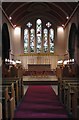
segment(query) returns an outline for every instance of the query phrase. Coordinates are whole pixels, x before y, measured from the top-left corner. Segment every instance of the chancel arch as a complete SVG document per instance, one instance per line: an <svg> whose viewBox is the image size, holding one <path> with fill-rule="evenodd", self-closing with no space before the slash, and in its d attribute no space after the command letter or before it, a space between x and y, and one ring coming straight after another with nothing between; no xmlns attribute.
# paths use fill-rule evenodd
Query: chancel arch
<svg viewBox="0 0 79 120"><path fill-rule="evenodd" d="M79 25L78 23L77 30L77 42L76 40L77 44L76 49L77 49L76 56L78 67L79 65Z"/></svg>
<svg viewBox="0 0 79 120"><path fill-rule="evenodd" d="M77 35L77 46L79 49L79 25L78 23Z"/></svg>
<svg viewBox="0 0 79 120"><path fill-rule="evenodd" d="M10 40L8 27L6 23L4 23L2 27L2 58L4 62L6 60L4 59L9 59L9 55L10 47Z"/></svg>
<svg viewBox="0 0 79 120"><path fill-rule="evenodd" d="M76 39L77 35L77 28L75 23L72 23L71 26L69 34L69 39L68 44L69 54L69 58L72 59L74 58L75 48L75 42L77 38Z"/></svg>

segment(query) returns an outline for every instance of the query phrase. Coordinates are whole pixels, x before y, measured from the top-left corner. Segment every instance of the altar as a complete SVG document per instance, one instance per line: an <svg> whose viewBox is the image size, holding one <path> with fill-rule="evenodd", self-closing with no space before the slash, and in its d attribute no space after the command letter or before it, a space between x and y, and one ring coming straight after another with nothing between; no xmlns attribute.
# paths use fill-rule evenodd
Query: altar
<svg viewBox="0 0 79 120"><path fill-rule="evenodd" d="M28 71L51 71L51 65L49 64L28 64Z"/></svg>

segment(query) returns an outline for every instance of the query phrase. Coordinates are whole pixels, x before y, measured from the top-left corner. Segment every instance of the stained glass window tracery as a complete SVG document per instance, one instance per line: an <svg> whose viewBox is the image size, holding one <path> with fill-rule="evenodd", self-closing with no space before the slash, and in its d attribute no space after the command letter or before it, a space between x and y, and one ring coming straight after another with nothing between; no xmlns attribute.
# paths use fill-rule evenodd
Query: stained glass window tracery
<svg viewBox="0 0 79 120"><path fill-rule="evenodd" d="M29 21L27 24L27 28L28 26L30 28L32 25Z"/></svg>

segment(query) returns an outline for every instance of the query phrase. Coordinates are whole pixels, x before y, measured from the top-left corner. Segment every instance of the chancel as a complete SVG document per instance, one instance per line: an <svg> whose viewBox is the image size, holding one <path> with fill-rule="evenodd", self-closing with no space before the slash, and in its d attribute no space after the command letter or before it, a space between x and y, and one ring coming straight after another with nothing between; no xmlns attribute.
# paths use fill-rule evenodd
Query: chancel
<svg viewBox="0 0 79 120"><path fill-rule="evenodd" d="M51 0L51 2L43 0L42 2L38 1L18 1L9 2L5 0L3 0L2 5L0 5L0 11L2 14L2 24L1 22L2 30L2 80L0 83L0 94L3 94L0 98L0 118L4 120L9 119L18 119L39 118L43 119L44 118L68 119L79 119L79 113L78 115L79 109L79 2L74 0L68 2L64 1L55 2Z"/></svg>

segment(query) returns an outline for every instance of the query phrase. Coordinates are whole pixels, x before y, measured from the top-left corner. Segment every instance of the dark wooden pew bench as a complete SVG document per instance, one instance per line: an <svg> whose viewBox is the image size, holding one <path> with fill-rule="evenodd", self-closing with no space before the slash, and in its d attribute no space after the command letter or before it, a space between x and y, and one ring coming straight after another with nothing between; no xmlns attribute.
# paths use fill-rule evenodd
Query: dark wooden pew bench
<svg viewBox="0 0 79 120"><path fill-rule="evenodd" d="M0 90L0 120L2 120L2 90Z"/></svg>
<svg viewBox="0 0 79 120"><path fill-rule="evenodd" d="M9 93L8 86L2 85L4 86L0 86L2 89L2 91L0 91L2 94L2 119L12 119L14 116L14 97L10 96L12 97L9 96L8 91Z"/></svg>
<svg viewBox="0 0 79 120"><path fill-rule="evenodd" d="M75 107L76 109L78 98L79 100L79 83L68 83L67 97L67 108L69 112L72 112L72 105L75 110L76 110ZM74 116L75 116L75 115L74 114Z"/></svg>
<svg viewBox="0 0 79 120"><path fill-rule="evenodd" d="M68 87L68 84L78 84L79 82L78 80L64 80L62 83L62 89L63 95L62 93L63 102L66 106L66 102L67 100L66 101L67 97ZM63 99L63 97L64 97L64 98Z"/></svg>
<svg viewBox="0 0 79 120"><path fill-rule="evenodd" d="M17 105L19 101L18 88L18 81L16 80L3 80L3 83L1 84L7 84L5 85L13 83L14 84L15 96L15 101L16 105Z"/></svg>
<svg viewBox="0 0 79 120"><path fill-rule="evenodd" d="M9 94L10 98L13 97L14 100L14 109L16 105L15 105L15 90L14 90L14 83L5 83L5 84L2 84L2 91L4 90L4 87L7 87L8 88L8 94ZM2 94L3 97L3 94ZM3 93L3 92L2 92Z"/></svg>
<svg viewBox="0 0 79 120"><path fill-rule="evenodd" d="M66 107L66 108L68 111L70 115L72 115L73 118L77 118L78 117L79 105L79 81L77 80L64 80L63 82L62 80L61 90L61 94L60 99L61 97L62 101Z"/></svg>
<svg viewBox="0 0 79 120"><path fill-rule="evenodd" d="M13 81L11 82L16 81L18 81L18 96L19 96L18 100L20 101L21 99L24 95L24 91L23 78L15 77L11 77L7 78L3 78L3 81Z"/></svg>
<svg viewBox="0 0 79 120"><path fill-rule="evenodd" d="M66 77L61 80L63 81L58 81L58 93L60 101L64 102L64 89L65 91L67 86L64 87L64 85L68 83L69 82L77 82L78 81L79 82L77 78L72 78Z"/></svg>

